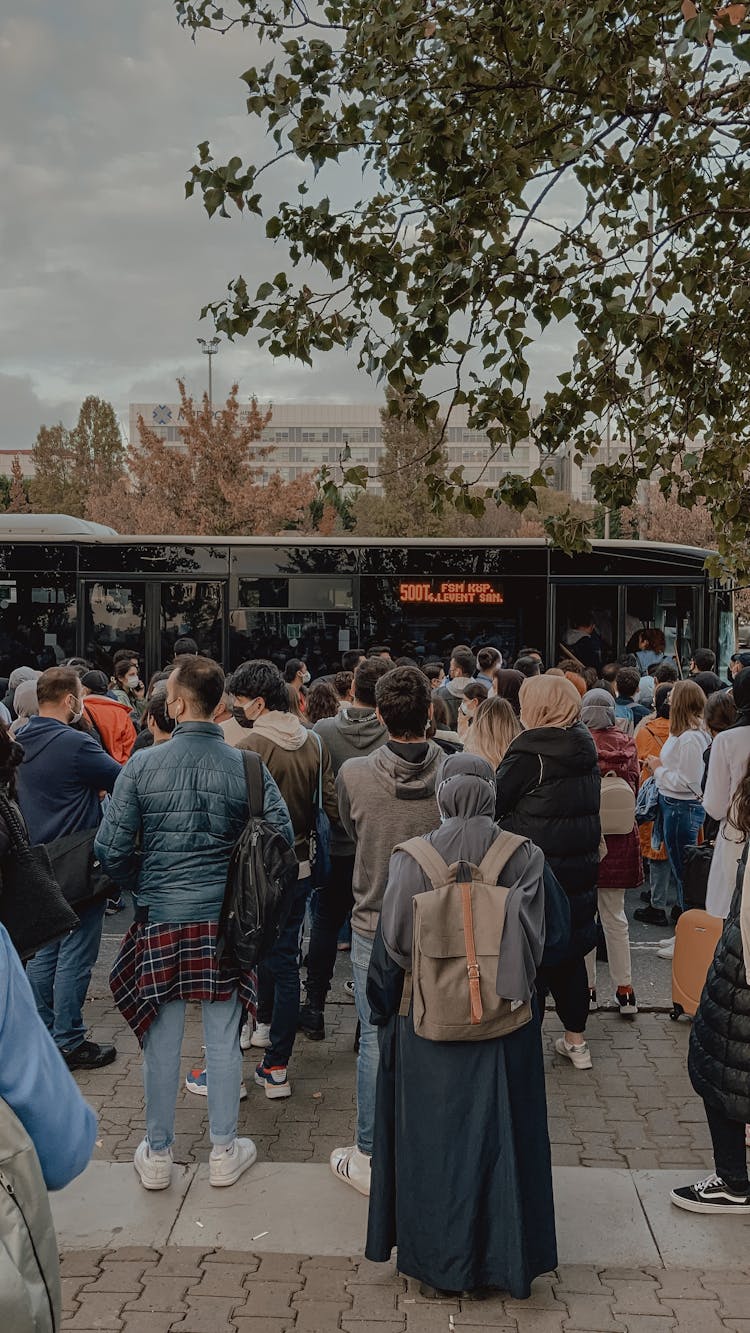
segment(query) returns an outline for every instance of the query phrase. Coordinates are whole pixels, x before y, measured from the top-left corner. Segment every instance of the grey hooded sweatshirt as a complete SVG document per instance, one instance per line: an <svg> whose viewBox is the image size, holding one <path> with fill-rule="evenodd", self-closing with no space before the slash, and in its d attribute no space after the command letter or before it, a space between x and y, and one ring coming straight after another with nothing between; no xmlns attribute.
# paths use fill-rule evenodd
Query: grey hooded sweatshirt
<svg viewBox="0 0 750 1333"><path fill-rule="evenodd" d="M394 846L414 836L422 835L438 827L440 820L435 796L438 774L444 759L443 751L433 742L428 742L424 757L412 763L385 744L366 757L349 759L342 766L335 782L342 825L355 844L352 926L357 934L374 939L387 881L390 857Z"/></svg>
<svg viewBox="0 0 750 1333"><path fill-rule="evenodd" d="M333 717L323 718L314 725L313 730L321 736L328 750L334 775L338 772L347 759L366 756L385 744L388 738L387 729L378 719L374 709L366 706L351 705L341 710ZM355 855L355 846L340 824L332 825L331 840L331 855L340 857Z"/></svg>

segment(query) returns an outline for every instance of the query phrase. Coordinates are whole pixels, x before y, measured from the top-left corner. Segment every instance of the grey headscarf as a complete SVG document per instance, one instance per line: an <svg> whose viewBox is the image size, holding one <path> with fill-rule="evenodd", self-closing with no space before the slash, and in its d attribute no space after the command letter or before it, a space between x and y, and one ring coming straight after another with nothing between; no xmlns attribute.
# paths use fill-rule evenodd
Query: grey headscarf
<svg viewBox="0 0 750 1333"><path fill-rule="evenodd" d="M581 720L591 730L604 730L615 726L615 700L607 691L600 689L592 689L584 695L581 705Z"/></svg>
<svg viewBox="0 0 750 1333"><path fill-rule="evenodd" d="M435 790L443 824L425 837L450 866L462 860L478 866L501 831L494 821L495 783L491 766L478 756L463 753L446 758ZM500 943L496 989L500 997L528 1002L544 947L544 858L542 852L528 841L511 856L502 876L502 883L510 887L502 939ZM413 936L413 897L433 888L422 870L408 853L396 850L391 856L388 881L382 906L381 929L386 950L399 966L410 971Z"/></svg>
<svg viewBox="0 0 750 1333"><path fill-rule="evenodd" d="M17 715L10 729L14 736L23 731L30 717L38 714L37 682L35 678L26 680L16 686L14 697L14 709Z"/></svg>

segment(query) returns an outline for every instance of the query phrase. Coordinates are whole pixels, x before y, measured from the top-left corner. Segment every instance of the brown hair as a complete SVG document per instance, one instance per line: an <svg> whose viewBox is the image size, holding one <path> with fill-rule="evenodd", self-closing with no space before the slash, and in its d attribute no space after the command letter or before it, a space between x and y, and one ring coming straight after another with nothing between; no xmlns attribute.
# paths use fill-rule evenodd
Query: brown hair
<svg viewBox="0 0 750 1333"><path fill-rule="evenodd" d="M706 698L704 709L704 719L707 727L712 734L716 735L732 727L736 719L737 713L737 708L731 691L722 690L714 692Z"/></svg>
<svg viewBox="0 0 750 1333"><path fill-rule="evenodd" d="M492 697L480 703L464 745L465 752L475 754L486 760L493 769L497 770L511 742L521 731L519 720L510 702L506 698Z"/></svg>
<svg viewBox="0 0 750 1333"><path fill-rule="evenodd" d="M182 654L170 674L173 691L189 695L197 712L205 719L212 719L225 691L225 674L220 665L209 658Z"/></svg>
<svg viewBox="0 0 750 1333"><path fill-rule="evenodd" d="M638 632L638 640L644 639L647 643L648 649L659 654L664 654L666 646L665 636L661 629L654 627L643 627Z"/></svg>
<svg viewBox="0 0 750 1333"><path fill-rule="evenodd" d="M333 680L333 684L339 698L343 700L348 698L353 685L354 675L353 671L347 671L343 670L334 675Z"/></svg>
<svg viewBox="0 0 750 1333"><path fill-rule="evenodd" d="M308 692L306 702L306 716L311 725L324 718L333 717L338 714L340 699L336 689L329 681L319 680L312 685Z"/></svg>
<svg viewBox="0 0 750 1333"><path fill-rule="evenodd" d="M683 680L675 683L672 689L670 701L670 735L677 737L692 729L699 728L703 720L706 698L699 686L690 680Z"/></svg>
<svg viewBox="0 0 750 1333"><path fill-rule="evenodd" d="M42 672L37 681L37 699L40 706L47 704L58 705L70 694L75 698L80 694L80 677L75 669L68 667L53 667Z"/></svg>
<svg viewBox="0 0 750 1333"><path fill-rule="evenodd" d="M288 711L300 720L305 716L300 702L300 693L294 685L285 681L285 686L288 699Z"/></svg>
<svg viewBox="0 0 750 1333"><path fill-rule="evenodd" d="M423 739L426 730L431 702L431 691L429 681L418 668L402 667L392 669L379 679L376 686L376 705L390 735L407 739Z"/></svg>
<svg viewBox="0 0 750 1333"><path fill-rule="evenodd" d="M728 816L727 823L746 838L750 835L750 761L748 761L747 769L735 792Z"/></svg>

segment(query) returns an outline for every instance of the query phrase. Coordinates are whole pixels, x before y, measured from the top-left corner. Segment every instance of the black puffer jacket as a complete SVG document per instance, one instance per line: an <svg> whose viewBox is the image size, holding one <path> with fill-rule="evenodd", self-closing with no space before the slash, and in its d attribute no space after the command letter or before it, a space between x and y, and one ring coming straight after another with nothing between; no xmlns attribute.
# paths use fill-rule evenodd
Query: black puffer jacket
<svg viewBox="0 0 750 1333"><path fill-rule="evenodd" d="M688 1069L693 1088L707 1103L722 1110L729 1119L750 1123L750 988L744 964L740 924L740 912L743 877L748 853L746 848L739 866L735 892L723 932L710 968L690 1035Z"/></svg>
<svg viewBox="0 0 750 1333"><path fill-rule="evenodd" d="M596 945L594 918L597 907L596 887L599 863L600 825L600 775L596 749L589 731L580 721L567 728L548 727L526 730L513 740L497 772L496 818L504 829L528 837L543 850L549 864L569 898L571 911L570 958L580 957Z"/></svg>

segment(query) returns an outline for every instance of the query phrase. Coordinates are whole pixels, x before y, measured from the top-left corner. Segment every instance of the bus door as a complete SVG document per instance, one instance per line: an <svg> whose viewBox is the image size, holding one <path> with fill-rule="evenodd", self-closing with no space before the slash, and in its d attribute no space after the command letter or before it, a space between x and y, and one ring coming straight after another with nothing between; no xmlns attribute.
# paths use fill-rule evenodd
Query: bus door
<svg viewBox="0 0 750 1333"><path fill-rule="evenodd" d="M159 643L160 665L165 666L173 660L175 642L182 637L190 637L196 641L199 653L225 665L224 638L226 618L225 609L225 580L193 580L183 579L161 583L159 590Z"/></svg>

